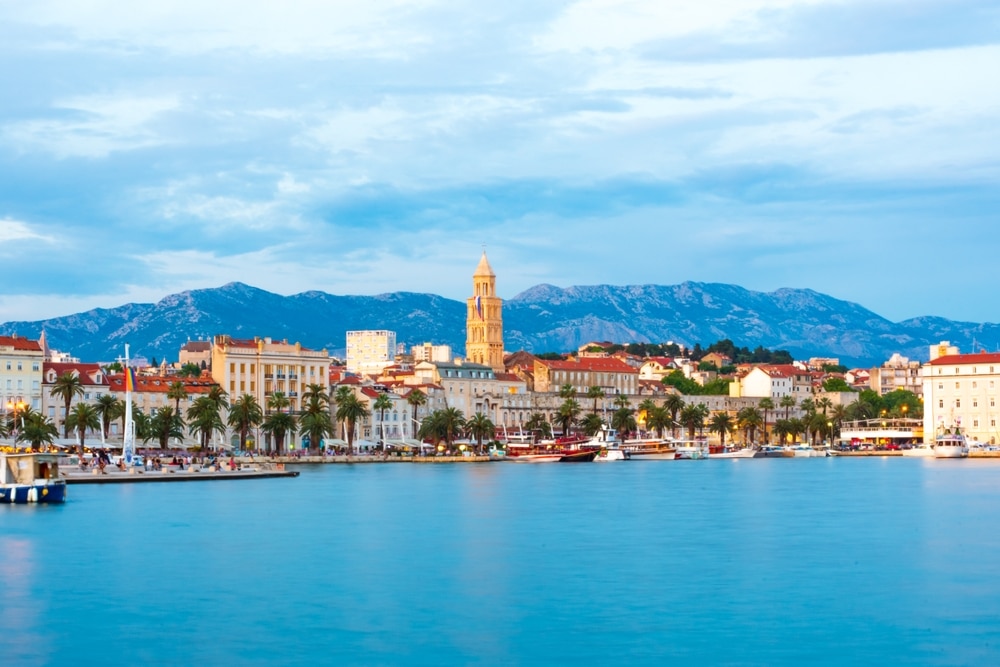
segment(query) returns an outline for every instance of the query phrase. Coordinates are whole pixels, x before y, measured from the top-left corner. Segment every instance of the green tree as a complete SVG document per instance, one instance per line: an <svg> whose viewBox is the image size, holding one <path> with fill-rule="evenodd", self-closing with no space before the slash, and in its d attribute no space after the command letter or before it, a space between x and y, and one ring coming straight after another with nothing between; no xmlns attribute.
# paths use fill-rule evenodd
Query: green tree
<svg viewBox="0 0 1000 667"><path fill-rule="evenodd" d="M559 395L561 398L568 399L576 397L576 392L572 384L567 383L562 385L559 390Z"/></svg>
<svg viewBox="0 0 1000 667"><path fill-rule="evenodd" d="M161 449L165 449L168 445L170 439L174 438L179 440L183 438L183 424L179 415L174 412L173 408L169 406L165 406L160 408L152 418L149 423L150 435L157 440Z"/></svg>
<svg viewBox="0 0 1000 667"><path fill-rule="evenodd" d="M187 362L181 366L177 373L178 376L183 377L198 378L201 374L201 367L197 364L193 362Z"/></svg>
<svg viewBox="0 0 1000 667"><path fill-rule="evenodd" d="M345 424L348 449L348 455L353 455L353 444L356 426L358 422L369 416L369 410L357 397L352 391L350 394L339 397L337 403L336 418Z"/></svg>
<svg viewBox="0 0 1000 667"><path fill-rule="evenodd" d="M773 428L773 434L777 437L780 444L786 443L788 436L794 434L791 422L791 420L782 418L775 421Z"/></svg>
<svg viewBox="0 0 1000 667"><path fill-rule="evenodd" d="M655 430L657 434L657 438L662 439L665 429L673 426L673 420L671 420L670 415L666 408L662 406L656 406L647 413L646 424L648 429Z"/></svg>
<svg viewBox="0 0 1000 667"><path fill-rule="evenodd" d="M605 397L605 391L599 386L591 386L588 390L586 397L593 400L593 414L597 414L598 408L598 402L600 399Z"/></svg>
<svg viewBox="0 0 1000 667"><path fill-rule="evenodd" d="M558 410L558 421L562 429L563 436L568 436L573 425L576 421L581 411L579 404L574 398L567 398Z"/></svg>
<svg viewBox="0 0 1000 667"><path fill-rule="evenodd" d="M335 435L337 431L330 414L329 396L323 391L309 392L307 397L304 393L304 406L298 421L299 434L308 437L310 451L319 451L320 444L324 437Z"/></svg>
<svg viewBox="0 0 1000 667"><path fill-rule="evenodd" d="M672 438L676 439L677 435L677 427L680 422L678 418L680 414L686 405L682 397L677 394L669 394L665 400L664 407L669 414L671 422L671 428Z"/></svg>
<svg viewBox="0 0 1000 667"><path fill-rule="evenodd" d="M64 406L63 433L63 438L69 438L69 433L70 425L67 419L70 412L70 406L74 397L84 395L84 390L80 378L72 372L67 371L56 378L50 391L51 396L62 398Z"/></svg>
<svg viewBox="0 0 1000 667"><path fill-rule="evenodd" d="M110 426L114 419L118 418L123 410L125 404L112 394L101 394L96 401L96 408L101 424L102 438L106 440L109 436L110 432Z"/></svg>
<svg viewBox="0 0 1000 667"><path fill-rule="evenodd" d="M612 416L611 425L618 433L620 438L624 440L627 434L635 431L637 427L637 423L634 414L634 410L629 407L622 406L617 408Z"/></svg>
<svg viewBox="0 0 1000 667"><path fill-rule="evenodd" d="M411 424L414 428L419 423L417 420L417 413L418 407L427 403L427 397L425 393L419 389L413 389L407 394L406 399L407 403L412 407L412 420Z"/></svg>
<svg viewBox="0 0 1000 667"><path fill-rule="evenodd" d="M759 402L758 407L763 413L763 443L768 445L769 441L767 429L769 412L775 409L775 405L772 399L768 397L765 397Z"/></svg>
<svg viewBox="0 0 1000 667"><path fill-rule="evenodd" d="M217 402L207 395L203 395L196 398L188 408L186 413L189 426L189 431L192 435L198 434L201 449L208 449L211 437L213 433L225 434L225 424L222 419L220 407Z"/></svg>
<svg viewBox="0 0 1000 667"><path fill-rule="evenodd" d="M278 456L282 455L284 448L284 441L288 433L294 433L296 425L295 418L291 414L279 411L269 413L264 419L262 425L262 431L272 437L275 444L275 450Z"/></svg>
<svg viewBox="0 0 1000 667"><path fill-rule="evenodd" d="M788 420L789 416L790 410L796 407L796 399L790 395L786 395L781 398L779 402L780 407L784 408L784 419Z"/></svg>
<svg viewBox="0 0 1000 667"><path fill-rule="evenodd" d="M684 376L683 372L679 370L675 370L662 378L662 383L666 386L674 388L682 394L687 395L696 395L701 391L701 387L693 380Z"/></svg>
<svg viewBox="0 0 1000 667"><path fill-rule="evenodd" d="M710 412L704 404L699 404L695 405L685 405L680 415L680 422L687 428L689 440L693 440L696 432L704 428L705 422Z"/></svg>
<svg viewBox="0 0 1000 667"><path fill-rule="evenodd" d="M592 413L583 417L580 423L581 430L588 436L593 437L600 433L604 426L603 419L599 414Z"/></svg>
<svg viewBox="0 0 1000 667"><path fill-rule="evenodd" d="M492 421L485 415L481 413L477 413L465 422L465 428L470 438L475 438L477 445L477 450L481 453L483 452L483 439L492 439L495 431L495 427Z"/></svg>
<svg viewBox="0 0 1000 667"><path fill-rule="evenodd" d="M180 401L187 398L187 391L183 382L179 381L175 381L170 384L167 393L167 399L175 401L174 413L178 415L182 414L179 406Z"/></svg>
<svg viewBox="0 0 1000 667"><path fill-rule="evenodd" d="M756 431L763 423L762 413L756 407L746 407L737 412L737 422L740 428L745 432L747 441L752 444L755 443L755 437Z"/></svg>
<svg viewBox="0 0 1000 667"><path fill-rule="evenodd" d="M524 426L525 430L531 432L533 441L537 441L539 435L543 438L551 438L553 434L551 425L543 414L539 412L535 412L530 415Z"/></svg>
<svg viewBox="0 0 1000 667"><path fill-rule="evenodd" d="M88 430L98 430L101 426L101 420L98 412L93 405L86 403L79 403L73 407L68 415L66 421L70 428L76 431L78 438L77 453L83 455L85 436Z"/></svg>
<svg viewBox="0 0 1000 667"><path fill-rule="evenodd" d="M831 377L823 381L822 387L825 392L849 392L853 391L852 387L843 378Z"/></svg>
<svg viewBox="0 0 1000 667"><path fill-rule="evenodd" d="M443 441L449 450L455 438L465 430L465 420L461 412L456 408L448 408L432 412L422 423L419 435L420 439L431 439L436 443Z"/></svg>
<svg viewBox="0 0 1000 667"><path fill-rule="evenodd" d="M241 451L245 451L249 433L252 429L261 424L263 417L261 406L252 394L244 394L232 403L227 420L228 425L237 430L239 434L239 446Z"/></svg>
<svg viewBox="0 0 1000 667"><path fill-rule="evenodd" d="M709 427L710 432L717 433L720 437L720 444L725 448L726 436L733 428L733 422L731 416L726 412L719 412L712 415Z"/></svg>
<svg viewBox="0 0 1000 667"><path fill-rule="evenodd" d="M378 397L373 404L373 409L379 412L379 428L380 446L384 448L385 444L384 423L384 416L386 411L392 409L393 405L392 399L385 393L380 393Z"/></svg>
<svg viewBox="0 0 1000 667"><path fill-rule="evenodd" d="M18 414L19 426L17 430L17 442L27 442L34 449L40 449L44 446L51 445L58 434L58 430L50 419L39 413L28 408Z"/></svg>

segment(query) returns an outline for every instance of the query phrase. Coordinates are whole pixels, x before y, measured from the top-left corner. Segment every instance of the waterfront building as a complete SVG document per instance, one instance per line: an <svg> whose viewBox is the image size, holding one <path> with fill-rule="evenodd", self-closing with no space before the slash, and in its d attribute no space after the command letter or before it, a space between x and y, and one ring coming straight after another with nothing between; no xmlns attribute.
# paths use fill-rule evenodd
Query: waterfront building
<svg viewBox="0 0 1000 667"><path fill-rule="evenodd" d="M530 403L526 400L528 391L526 383L516 375L502 372L497 373L488 365L470 363L466 361L457 361L450 364L423 362L415 366L414 373L416 380L421 383L438 385L442 388L446 407L457 408L467 419L478 413L486 415L497 425L503 422L506 413L508 423L515 423L515 418L510 412L530 408Z"/></svg>
<svg viewBox="0 0 1000 667"><path fill-rule="evenodd" d="M896 390L904 390L912 392L920 397L923 393L923 380L921 372L922 364L918 361L913 361L895 352L881 367L874 367L869 372L869 387L883 396Z"/></svg>
<svg viewBox="0 0 1000 667"><path fill-rule="evenodd" d="M132 401L146 416L153 417L162 407L179 408L182 419L186 419L186 411L194 399L209 392L217 384L207 373L198 378L180 377L161 375L135 374L135 387L131 394ZM106 376L109 392L121 401L126 400L125 373L114 373ZM184 388L186 397L179 400L168 396L171 386L176 382L180 382ZM182 443L195 446L198 442L198 434L191 435L185 427ZM111 433L121 439L120 420L111 424ZM221 417L225 420L226 416L224 412Z"/></svg>
<svg viewBox="0 0 1000 667"><path fill-rule="evenodd" d="M61 436L66 418L66 405L62 397L52 395L52 390L60 376L67 373L77 378L83 391L81 395L74 395L71 400L70 410L79 403L95 404L101 396L112 393L108 378L99 363L79 363L43 362L42 413L51 420L58 430Z"/></svg>
<svg viewBox="0 0 1000 667"><path fill-rule="evenodd" d="M571 385L577 393L585 394L591 386L597 386L603 389L606 395L611 396L618 394L634 395L638 393L639 370L620 360L613 358L582 358L564 361L557 361L536 359L534 363L534 372L535 392L558 392L563 385Z"/></svg>
<svg viewBox="0 0 1000 667"><path fill-rule="evenodd" d="M44 353L41 341L29 339L15 334L8 336L0 336L0 396L2 400L0 407L7 413L28 407L36 411L42 410L42 386Z"/></svg>
<svg viewBox="0 0 1000 667"><path fill-rule="evenodd" d="M781 365L759 365L754 367L747 373L730 384L730 396L737 397L769 397L773 399L778 399L785 396L792 396L799 402L813 395L815 377L813 372L801 369L791 364Z"/></svg>
<svg viewBox="0 0 1000 667"><path fill-rule="evenodd" d="M467 300L467 324L466 357L469 362L488 366L498 373L504 372L503 324L502 319L502 300L496 296L495 284L496 278L484 251L480 261L473 275L473 296Z"/></svg>
<svg viewBox="0 0 1000 667"><path fill-rule="evenodd" d="M376 376L384 369L394 363L396 351L396 332L386 330L357 330L346 332L346 370L350 373L362 374L372 376Z"/></svg>
<svg viewBox="0 0 1000 667"><path fill-rule="evenodd" d="M926 441L933 442L934 437L944 429L959 427L968 437L990 444L996 444L1000 439L1000 430L997 423L1000 418L997 402L997 396L1000 389L1000 353L987 353L961 354L946 342L939 346L931 346L931 359L922 367L924 410L924 434ZM935 354L944 351L943 355Z"/></svg>
<svg viewBox="0 0 1000 667"><path fill-rule="evenodd" d="M289 399L291 411L299 411L302 405L302 395L310 384L318 384L328 393L329 387L330 356L326 350L313 350L304 347L298 342L291 344L286 340L276 341L269 338L236 339L228 335L217 335L213 341L211 372L212 378L228 393L230 403L245 394L253 395L262 408L266 408L268 398L276 392L281 392Z"/></svg>

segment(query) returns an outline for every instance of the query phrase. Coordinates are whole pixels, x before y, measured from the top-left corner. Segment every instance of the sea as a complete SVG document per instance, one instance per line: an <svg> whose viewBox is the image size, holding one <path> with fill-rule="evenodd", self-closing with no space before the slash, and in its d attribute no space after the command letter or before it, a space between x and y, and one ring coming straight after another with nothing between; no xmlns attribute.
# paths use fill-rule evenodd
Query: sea
<svg viewBox="0 0 1000 667"><path fill-rule="evenodd" d="M1000 665L1000 461L826 458L546 464L374 464L301 466L298 478L183 483L70 486L68 502L60 506L0 506L0 663L43 665L618 665Z"/></svg>

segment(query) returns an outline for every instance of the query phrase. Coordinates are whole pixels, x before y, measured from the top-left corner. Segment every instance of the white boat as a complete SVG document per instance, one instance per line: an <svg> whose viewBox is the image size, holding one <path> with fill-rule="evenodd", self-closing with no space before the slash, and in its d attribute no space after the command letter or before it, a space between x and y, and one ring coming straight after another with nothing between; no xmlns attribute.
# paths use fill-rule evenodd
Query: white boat
<svg viewBox="0 0 1000 667"><path fill-rule="evenodd" d="M800 458L825 457L828 453L817 450L806 444L801 443L799 444L785 447L785 450L792 452L792 456Z"/></svg>
<svg viewBox="0 0 1000 667"><path fill-rule="evenodd" d="M594 459L597 462L605 462L629 460L630 454L622 449L615 447L608 447L610 448L600 449Z"/></svg>
<svg viewBox="0 0 1000 667"><path fill-rule="evenodd" d="M958 428L954 428L954 433L947 429L944 433L937 436L933 445L935 458L963 458L969 456L969 447L965 436L960 433Z"/></svg>
<svg viewBox="0 0 1000 667"><path fill-rule="evenodd" d="M709 449L707 441L698 440L694 441L678 441L674 443L676 454L676 459L681 460L700 460L709 458Z"/></svg>
<svg viewBox="0 0 1000 667"><path fill-rule="evenodd" d="M915 445L911 448L901 450L901 455L905 457L935 457L934 447L927 443L922 443Z"/></svg>
<svg viewBox="0 0 1000 667"><path fill-rule="evenodd" d="M795 456L794 452L791 451L784 448L771 445L764 445L754 452L753 458L791 458Z"/></svg>
<svg viewBox="0 0 1000 667"><path fill-rule="evenodd" d="M735 459L754 458L755 450L751 448L743 448L741 449L732 449L727 451L716 453L710 453L708 458L713 459Z"/></svg>

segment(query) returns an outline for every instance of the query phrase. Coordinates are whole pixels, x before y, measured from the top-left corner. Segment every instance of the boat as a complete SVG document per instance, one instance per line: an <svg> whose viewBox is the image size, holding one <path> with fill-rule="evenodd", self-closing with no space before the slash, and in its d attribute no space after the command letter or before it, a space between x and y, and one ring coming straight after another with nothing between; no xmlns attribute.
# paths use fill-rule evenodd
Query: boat
<svg viewBox="0 0 1000 667"><path fill-rule="evenodd" d="M605 462L629 460L631 456L629 452L613 445L612 447L604 448L597 450L597 454L593 460L599 462Z"/></svg>
<svg viewBox="0 0 1000 667"><path fill-rule="evenodd" d="M558 461L566 463L585 462L593 462L598 454L598 450L590 449L588 450L563 450Z"/></svg>
<svg viewBox="0 0 1000 667"><path fill-rule="evenodd" d="M764 445L754 452L753 458L792 458L796 455L791 451L784 448L771 445Z"/></svg>
<svg viewBox="0 0 1000 667"><path fill-rule="evenodd" d="M754 458L756 453L754 449L750 448L732 449L727 448L723 451L715 453L710 453L708 458L713 459L733 459Z"/></svg>
<svg viewBox="0 0 1000 667"><path fill-rule="evenodd" d="M678 460L700 460L709 458L710 451L706 440L696 440L694 441L675 441L674 448L676 453L675 458Z"/></svg>
<svg viewBox="0 0 1000 667"><path fill-rule="evenodd" d="M935 455L934 447L927 443L920 443L908 448L901 450L901 455L905 457L934 457Z"/></svg>
<svg viewBox="0 0 1000 667"><path fill-rule="evenodd" d="M669 440L661 439L640 439L638 440L626 440L621 447L628 453L630 460L674 460L676 457L676 450Z"/></svg>
<svg viewBox="0 0 1000 667"><path fill-rule="evenodd" d="M60 477L58 463L59 454L49 453L1 453L0 458L0 503L10 504L43 503L63 503L66 497L66 481Z"/></svg>
<svg viewBox="0 0 1000 667"><path fill-rule="evenodd" d="M784 448L787 451L791 452L793 457L800 458L825 457L828 456L828 452L817 450L805 443L801 443L796 445L790 445Z"/></svg>
<svg viewBox="0 0 1000 667"><path fill-rule="evenodd" d="M933 446L935 458L963 458L969 456L969 447L965 436L960 433L960 429L957 427L953 429L948 429L943 433L937 436Z"/></svg>
<svg viewBox="0 0 1000 667"><path fill-rule="evenodd" d="M526 451L517 451L520 449L509 445L506 455L503 460L516 463L553 463L561 460L562 456L562 451L535 451L533 448Z"/></svg>

